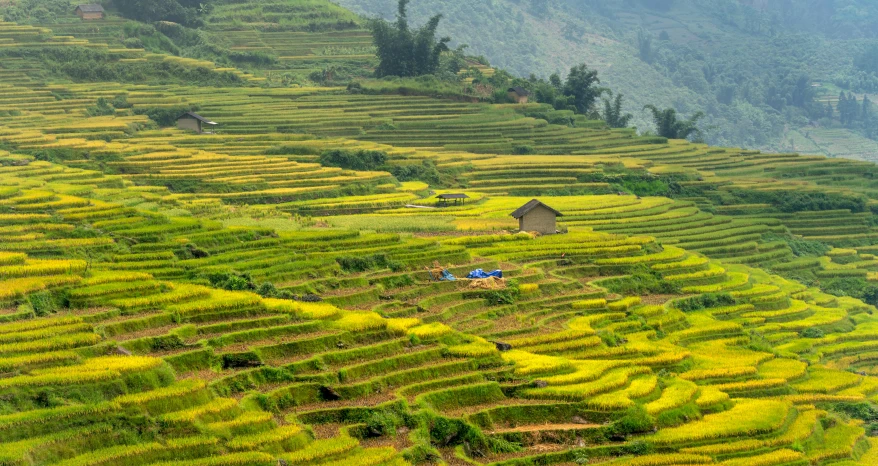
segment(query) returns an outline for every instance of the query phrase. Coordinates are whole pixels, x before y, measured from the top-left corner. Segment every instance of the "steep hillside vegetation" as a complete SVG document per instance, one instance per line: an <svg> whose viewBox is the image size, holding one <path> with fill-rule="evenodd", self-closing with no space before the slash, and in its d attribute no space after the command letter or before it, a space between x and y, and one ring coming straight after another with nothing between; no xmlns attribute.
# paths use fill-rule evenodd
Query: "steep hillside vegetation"
<svg viewBox="0 0 878 466"><path fill-rule="evenodd" d="M596 2L583 1L507 0L476 2L445 0L413 2L411 14L421 22L437 11L446 14L441 31L470 46L470 52L486 56L495 66L512 70L519 75L561 73L583 61L600 72L604 84L627 97L626 108L636 116L633 123L644 131L653 127L648 114L641 109L647 104L676 108L687 115L703 110L707 115L708 143L779 151L802 150L790 142L798 133L789 134L790 129L831 128L850 148L838 149L818 135L807 149L826 155L872 160L870 137L875 138L878 118L844 124L838 121L838 110L826 111L826 100L837 98L841 90L854 93L861 102L865 93L878 93L878 74L864 62L870 50L878 50L874 25L878 17L871 2L850 2L852 6L824 2L739 2L735 0ZM339 2L367 15L393 16L394 3L381 0L343 0Z"/></svg>
<svg viewBox="0 0 878 466"><path fill-rule="evenodd" d="M359 19L325 1L301 2L220 2L199 17L201 31L230 41L211 56L225 61L233 51L279 57L276 63L235 65L117 46L126 23L111 10L108 22L85 26L69 17L42 18L33 25L0 22L0 286L0 463L18 465L515 465L558 464L875 465L878 458L878 327L877 166L866 162L718 147L639 134L544 104L489 104L490 96L464 95L474 77L361 80L344 87L327 78L320 87L302 75L346 68L368 76L376 62ZM556 236L520 232L510 213L535 197L561 212ZM176 116L188 109L220 124L215 134L198 135L172 127ZM76 75L72 58L86 54L90 68L116 70L119 74ZM475 269L503 270L504 280L464 280ZM466 192L466 202L445 206L435 195Z"/></svg>

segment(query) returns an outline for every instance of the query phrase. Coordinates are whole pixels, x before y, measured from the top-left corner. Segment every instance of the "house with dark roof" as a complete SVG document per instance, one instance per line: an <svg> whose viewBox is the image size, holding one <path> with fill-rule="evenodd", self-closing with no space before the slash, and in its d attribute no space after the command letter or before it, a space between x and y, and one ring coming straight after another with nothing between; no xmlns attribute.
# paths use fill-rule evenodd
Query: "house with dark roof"
<svg viewBox="0 0 878 466"><path fill-rule="evenodd" d="M465 200L471 198L467 195L462 193L451 193L447 194L441 194L435 197L440 200L440 206L446 206L450 203L448 202L453 200L454 204L465 203Z"/></svg>
<svg viewBox="0 0 878 466"><path fill-rule="evenodd" d="M535 198L512 213L512 217L519 220L519 230L523 232L536 232L545 235L557 234L557 217L564 215Z"/></svg>
<svg viewBox="0 0 878 466"><path fill-rule="evenodd" d="M516 86L508 89L508 94L509 98L515 102L520 104L524 104L528 103L529 99L530 92L522 87Z"/></svg>
<svg viewBox="0 0 878 466"><path fill-rule="evenodd" d="M99 4L82 4L77 6L74 12L83 20L98 20L103 19L105 15L105 11L103 7Z"/></svg>
<svg viewBox="0 0 878 466"><path fill-rule="evenodd" d="M205 126L209 128L214 127L219 124L192 112L187 112L177 117L177 127L181 129L193 131L199 134L212 134L212 130L207 132Z"/></svg>

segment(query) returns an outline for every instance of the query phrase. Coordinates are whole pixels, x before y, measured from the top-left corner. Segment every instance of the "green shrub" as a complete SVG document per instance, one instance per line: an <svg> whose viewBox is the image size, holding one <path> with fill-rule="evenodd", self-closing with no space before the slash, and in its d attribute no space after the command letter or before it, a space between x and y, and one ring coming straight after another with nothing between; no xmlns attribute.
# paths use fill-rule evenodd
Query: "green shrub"
<svg viewBox="0 0 878 466"><path fill-rule="evenodd" d="M227 272L208 273L207 278L213 287L233 291L240 291L255 290L256 286L253 281L249 273Z"/></svg>
<svg viewBox="0 0 878 466"><path fill-rule="evenodd" d="M126 94L120 94L113 98L113 99L110 103L114 108L119 109L124 109L131 108L132 104L128 103Z"/></svg>
<svg viewBox="0 0 878 466"><path fill-rule="evenodd" d="M823 256L832 248L828 245L819 241L806 240L789 235L780 235L773 233L763 235L763 241L769 242L784 241L790 248L795 256Z"/></svg>
<svg viewBox="0 0 878 466"><path fill-rule="evenodd" d="M691 312L709 308L737 305L737 301L728 293L708 293L702 295L678 301L674 304L676 308L683 312Z"/></svg>
<svg viewBox="0 0 878 466"><path fill-rule="evenodd" d="M464 445L470 457L486 456L490 453L505 453L522 451L521 445L516 444L496 438L486 436L483 432L473 425L463 420L448 418L431 413L426 413L426 422L432 444L441 447Z"/></svg>
<svg viewBox="0 0 878 466"><path fill-rule="evenodd" d="M126 48L133 49L141 49L145 48L143 41L141 39L134 37L130 37L123 40L123 44Z"/></svg>
<svg viewBox="0 0 878 466"><path fill-rule="evenodd" d="M336 260L343 270L347 272L364 272L369 270L389 268L393 271L401 271L404 265L388 258L387 254L376 254L369 256L345 256L336 258Z"/></svg>
<svg viewBox="0 0 878 466"><path fill-rule="evenodd" d="M872 283L861 277L841 277L829 279L820 283L822 289L828 293L837 296L847 296L860 299L871 305L878 305L878 285Z"/></svg>
<svg viewBox="0 0 878 466"><path fill-rule="evenodd" d="M369 437L391 436L395 436L398 427L404 426L404 420L397 412L390 410L374 411L365 421L365 431Z"/></svg>
<svg viewBox="0 0 878 466"><path fill-rule="evenodd" d="M46 291L42 291L28 295L28 303L32 308L34 312L37 316L45 316L54 313L64 305L60 296L56 296L52 292Z"/></svg>
<svg viewBox="0 0 878 466"><path fill-rule="evenodd" d="M334 149L325 151L320 155L320 163L325 166L332 167L336 167L353 170L368 171L372 171L377 170L385 164L387 160L387 155L384 151L364 150L353 151L341 149Z"/></svg>
<svg viewBox="0 0 878 466"><path fill-rule="evenodd" d="M858 196L852 196L838 193L794 191L744 190L736 190L732 192L736 198L733 204L770 204L782 212L791 213L809 211L847 210L854 212L867 212L867 203L865 198Z"/></svg>
<svg viewBox="0 0 878 466"><path fill-rule="evenodd" d="M837 403L832 406L832 410L846 415L852 418L862 420L866 422L878 422L878 408L873 404L863 401L865 402L849 403Z"/></svg>
<svg viewBox="0 0 878 466"><path fill-rule="evenodd" d="M95 106L88 107L87 110L88 115L93 117L100 116L110 116L114 115L116 110L105 97L99 97Z"/></svg>
<svg viewBox="0 0 878 466"><path fill-rule="evenodd" d="M654 429L655 424L648 414L644 407L639 405L628 409L625 413L608 428L608 437L625 437L632 434L636 434L650 432Z"/></svg>
<svg viewBox="0 0 878 466"><path fill-rule="evenodd" d="M527 155L534 154L536 151L533 146L529 145L514 145L512 150L513 154L518 155Z"/></svg>
<svg viewBox="0 0 878 466"><path fill-rule="evenodd" d="M398 180L403 182L408 181L422 181L431 184L439 184L441 175L433 162L429 160L424 160L421 164L411 165L396 165L391 167L390 171Z"/></svg>

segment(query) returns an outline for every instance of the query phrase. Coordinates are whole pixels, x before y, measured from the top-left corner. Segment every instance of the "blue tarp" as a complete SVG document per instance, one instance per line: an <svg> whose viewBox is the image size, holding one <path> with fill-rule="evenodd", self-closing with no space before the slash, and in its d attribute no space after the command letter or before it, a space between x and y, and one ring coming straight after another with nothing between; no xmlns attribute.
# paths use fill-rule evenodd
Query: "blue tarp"
<svg viewBox="0 0 878 466"><path fill-rule="evenodd" d="M455 277L447 270L443 270L440 280L441 281L456 281L456 277Z"/></svg>
<svg viewBox="0 0 878 466"><path fill-rule="evenodd" d="M501 270L495 270L490 272L486 272L482 269L476 269L468 274L467 279L483 279L491 277L499 278L503 278L503 274Z"/></svg>

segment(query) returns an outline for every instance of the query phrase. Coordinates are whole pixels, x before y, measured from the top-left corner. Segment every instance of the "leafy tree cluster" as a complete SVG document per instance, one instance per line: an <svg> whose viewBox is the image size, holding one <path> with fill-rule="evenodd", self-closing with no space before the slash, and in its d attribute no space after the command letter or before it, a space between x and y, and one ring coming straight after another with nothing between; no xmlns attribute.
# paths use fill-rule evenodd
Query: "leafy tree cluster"
<svg viewBox="0 0 878 466"><path fill-rule="evenodd" d="M325 166L364 171L372 171L381 169L387 163L387 155L384 151L364 150L351 151L340 149L324 151L320 156L320 163Z"/></svg>
<svg viewBox="0 0 878 466"><path fill-rule="evenodd" d="M737 302L732 296L727 293L709 293L675 302L675 307L682 312L691 312L709 308L735 305Z"/></svg>
<svg viewBox="0 0 878 466"><path fill-rule="evenodd" d="M435 73L439 68L441 54L449 50L448 43L451 39L447 37L437 40L435 35L443 15L435 15L422 27L413 30L409 25L407 11L407 7L410 0L399 0L397 18L394 24L379 19L373 20L370 24L379 62L376 72L377 77L391 76L412 77Z"/></svg>
<svg viewBox="0 0 878 466"><path fill-rule="evenodd" d="M432 185L436 185L441 183L441 174L433 161L425 160L418 164L402 164L389 167L389 171L401 182L412 181L422 181Z"/></svg>
<svg viewBox="0 0 878 466"><path fill-rule="evenodd" d="M849 402L845 403L837 403L831 407L835 411L843 414L851 418L863 420L865 424L867 435L875 437L878 432L878 407L871 403L867 402Z"/></svg>
<svg viewBox="0 0 878 466"><path fill-rule="evenodd" d="M867 73L870 73L878 75L878 43L870 47L855 59L855 65L858 69Z"/></svg>
<svg viewBox="0 0 878 466"><path fill-rule="evenodd" d="M336 258L337 262L342 269L347 272L363 272L371 270L388 268L395 272L403 270L405 266L401 263L391 259L385 254L375 254L370 256L344 256Z"/></svg>
<svg viewBox="0 0 878 466"><path fill-rule="evenodd" d="M150 23L158 21L168 21L190 26L201 26L203 22L200 16L209 12L212 8L212 0L113 0L114 6L125 16L131 19Z"/></svg>
<svg viewBox="0 0 878 466"><path fill-rule="evenodd" d="M832 248L825 243L818 241L808 240L788 234L781 235L773 233L763 235L763 241L768 242L784 241L789 246L794 255L798 257L805 256L819 257L824 255Z"/></svg>
<svg viewBox="0 0 878 466"><path fill-rule="evenodd" d="M382 151L368 150L353 151L342 149L326 150L320 154L320 163L325 166L336 167L353 170L366 171L388 171L400 181L423 181L429 184L439 184L441 175L435 164L431 161L427 160L414 164L388 164L388 154Z"/></svg>
<svg viewBox="0 0 878 466"><path fill-rule="evenodd" d="M789 213L808 211L843 210L850 210L855 213L867 211L868 204L865 198L849 196L837 193L790 191L769 191L747 190L735 190L728 204L769 204L782 212Z"/></svg>
<svg viewBox="0 0 878 466"><path fill-rule="evenodd" d="M820 283L820 287L826 292L836 296L847 296L859 299L871 305L878 305L878 285L867 281L863 278L855 277L844 277L831 279Z"/></svg>
<svg viewBox="0 0 878 466"><path fill-rule="evenodd" d="M100 97L97 101L95 106L87 107L87 114L94 117L97 116L110 116L116 114L116 109L105 97Z"/></svg>
<svg viewBox="0 0 878 466"><path fill-rule="evenodd" d="M849 128L861 130L865 136L874 139L878 138L878 116L875 115L872 102L867 95L864 95L862 102L858 101L855 95L849 93L846 95L843 91L839 96L837 107L840 121L842 125Z"/></svg>
<svg viewBox="0 0 878 466"><path fill-rule="evenodd" d="M209 273L205 277L213 287L233 291L251 291L256 293L263 297L293 300L308 302L318 302L322 300L320 297L312 294L296 295L289 290L279 289L271 282L265 282L259 285L256 284L249 273L242 273L235 271Z"/></svg>
<svg viewBox="0 0 878 466"><path fill-rule="evenodd" d="M153 121L161 127L167 127L174 126L178 117L186 112L196 111L200 108L196 105L193 104L188 106L166 107L138 107L134 109L134 113L140 115L146 115Z"/></svg>
<svg viewBox="0 0 878 466"><path fill-rule="evenodd" d="M612 96L612 92L608 90L609 98L603 98L603 111L601 114L602 119L612 128L623 128L628 126L633 116L632 114L623 112L623 100L624 96L621 94L617 94L613 100Z"/></svg>
<svg viewBox="0 0 878 466"><path fill-rule="evenodd" d="M679 286L669 281L663 279L660 274L650 269L643 268L635 271L630 275L622 277L607 279L600 283L611 292L626 295L667 294L675 294L680 292Z"/></svg>
<svg viewBox="0 0 878 466"><path fill-rule="evenodd" d="M597 100L607 89L599 87L600 81L597 71L590 69L584 64L579 65L571 68L563 88L563 95L568 97L576 111L581 114L587 114L592 111Z"/></svg>
<svg viewBox="0 0 878 466"><path fill-rule="evenodd" d="M506 71L499 71L485 81L496 88L496 101L507 101L506 89L511 86L518 86L527 89L535 102L551 104L556 110L569 110L603 120L612 128L623 128L628 126L634 115L623 111L624 97L621 93L615 95L608 89L600 86L600 79L596 70L590 69L585 63L572 68L563 82L559 74L552 74L547 80L532 75L527 79L515 78ZM686 139L692 137L701 138L703 133L696 123L705 115L700 111L688 119L681 119L673 108L661 110L651 104L644 108L651 110L658 134L664 137L678 139ZM529 115L545 119L551 123L562 124L567 122L552 121L550 116Z"/></svg>
<svg viewBox="0 0 878 466"><path fill-rule="evenodd" d="M641 28L638 32L636 37L639 56L642 60L651 64L655 57L655 50L653 47L653 36Z"/></svg>
<svg viewBox="0 0 878 466"><path fill-rule="evenodd" d="M578 114L589 115L597 118L601 117L598 106L599 99L606 94L612 95L608 89L600 86L600 80L597 70L591 69L584 63L571 68L564 81L557 73L553 74L547 79L539 78L533 75L526 79L513 77L510 73L500 70L484 81L496 89L495 101L507 101L507 89L511 87L521 87L529 91L533 100L537 102L550 104L557 110L571 110ZM618 123L625 123L618 127L625 127L629 119L621 110L623 95L619 94L613 102L608 101L604 103L605 109L609 109L608 115L615 111L613 122Z"/></svg>
<svg viewBox="0 0 878 466"><path fill-rule="evenodd" d="M233 291L255 290L256 286L248 273L226 272L209 273L206 277L212 286L218 288Z"/></svg>
<svg viewBox="0 0 878 466"><path fill-rule="evenodd" d="M650 110L653 116L657 130L658 135L671 139L687 139L693 136L700 139L703 135L702 130L697 127L697 121L704 117L703 112L698 112L688 119L681 119L678 115L675 109L671 108L661 110L652 105L648 105L643 108Z"/></svg>
<svg viewBox="0 0 878 466"><path fill-rule="evenodd" d="M4 21L22 23L54 23L58 21L60 17L69 16L73 11L74 6L68 0L20 0L4 7L0 4L0 11L2 11Z"/></svg>

